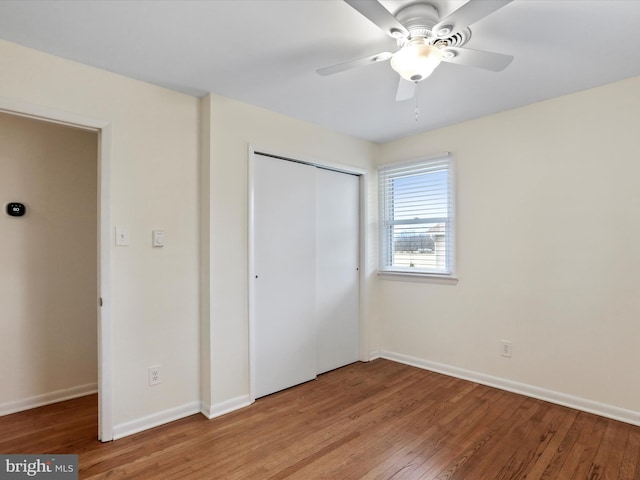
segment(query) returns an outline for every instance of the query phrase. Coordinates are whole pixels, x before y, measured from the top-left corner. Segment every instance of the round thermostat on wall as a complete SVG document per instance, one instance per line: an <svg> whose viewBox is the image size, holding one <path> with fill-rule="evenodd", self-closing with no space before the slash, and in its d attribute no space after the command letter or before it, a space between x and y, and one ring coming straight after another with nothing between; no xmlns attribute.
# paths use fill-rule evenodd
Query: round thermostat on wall
<svg viewBox="0 0 640 480"><path fill-rule="evenodd" d="M6 211L7 215L14 217L20 217L25 215L26 211L26 207L23 203L15 202L11 202L6 204Z"/></svg>

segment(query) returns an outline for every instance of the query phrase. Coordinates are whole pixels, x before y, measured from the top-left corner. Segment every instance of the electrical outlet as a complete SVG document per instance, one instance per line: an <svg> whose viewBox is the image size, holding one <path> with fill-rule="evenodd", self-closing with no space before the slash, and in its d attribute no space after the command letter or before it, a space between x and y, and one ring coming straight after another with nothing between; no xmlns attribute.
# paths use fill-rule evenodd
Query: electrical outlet
<svg viewBox="0 0 640 480"><path fill-rule="evenodd" d="M511 357L512 355L512 343L511 341L501 340L500 343L500 355L504 357Z"/></svg>
<svg viewBox="0 0 640 480"><path fill-rule="evenodd" d="M162 383L161 376L161 367L160 365L156 365L154 366L150 366L148 370L149 370L149 386L157 385L158 384Z"/></svg>

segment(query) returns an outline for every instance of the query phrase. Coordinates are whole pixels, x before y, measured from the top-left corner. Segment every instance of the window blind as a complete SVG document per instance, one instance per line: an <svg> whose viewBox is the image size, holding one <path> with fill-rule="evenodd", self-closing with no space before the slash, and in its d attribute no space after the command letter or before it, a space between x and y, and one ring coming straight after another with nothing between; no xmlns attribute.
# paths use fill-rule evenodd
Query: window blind
<svg viewBox="0 0 640 480"><path fill-rule="evenodd" d="M381 265L380 271L450 275L454 272L453 175L452 162L448 153L437 157L422 161L384 166L379 169L379 177Z"/></svg>

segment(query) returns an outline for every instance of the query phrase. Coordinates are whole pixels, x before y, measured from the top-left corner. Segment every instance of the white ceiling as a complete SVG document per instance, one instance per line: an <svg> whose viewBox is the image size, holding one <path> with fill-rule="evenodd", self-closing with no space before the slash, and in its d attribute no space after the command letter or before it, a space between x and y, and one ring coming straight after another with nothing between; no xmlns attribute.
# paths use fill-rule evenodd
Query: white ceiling
<svg viewBox="0 0 640 480"><path fill-rule="evenodd" d="M197 96L211 92L259 106L364 139L383 142L633 76L640 76L640 0L516 0L472 26L472 38L465 47L515 55L513 63L501 73L443 63L431 76L418 85L417 99L421 117L414 119L415 100L395 102L398 77L387 61L327 77L317 75L315 69L370 54L396 50L394 41L342 0L303 0L117 1L113 0L69 1L1 0L0 5L0 38L50 53ZM443 17L466 2L431 0ZM383 5L394 13L407 0L382 0Z"/></svg>

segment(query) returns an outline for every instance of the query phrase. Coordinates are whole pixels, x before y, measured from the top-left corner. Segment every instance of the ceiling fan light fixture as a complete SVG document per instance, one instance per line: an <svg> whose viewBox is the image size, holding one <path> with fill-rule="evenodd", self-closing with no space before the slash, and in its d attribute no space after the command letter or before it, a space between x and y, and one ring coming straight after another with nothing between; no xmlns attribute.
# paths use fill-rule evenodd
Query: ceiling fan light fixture
<svg viewBox="0 0 640 480"><path fill-rule="evenodd" d="M391 59L391 65L393 69L405 79L411 81L416 82L420 81L429 76L442 61L442 54L441 49L427 43L423 36L410 40L402 49L395 53Z"/></svg>

